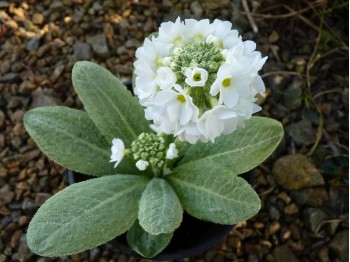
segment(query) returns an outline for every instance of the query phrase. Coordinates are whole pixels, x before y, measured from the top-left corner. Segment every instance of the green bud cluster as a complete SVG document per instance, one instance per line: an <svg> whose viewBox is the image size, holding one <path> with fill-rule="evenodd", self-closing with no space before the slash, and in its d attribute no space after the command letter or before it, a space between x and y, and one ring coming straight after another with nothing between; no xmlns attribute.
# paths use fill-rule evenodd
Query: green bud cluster
<svg viewBox="0 0 350 262"><path fill-rule="evenodd" d="M165 159L166 153L166 148L165 141L163 137L154 133L141 133L136 140L132 142L131 147L131 153L135 161L141 160L148 161L153 167L157 167L159 168L163 167Z"/></svg>
<svg viewBox="0 0 350 262"><path fill-rule="evenodd" d="M193 43L186 45L182 47L177 51L176 51L171 63L170 67L175 74L177 79L177 83L181 85L184 89L189 90L188 93L193 99L195 105L199 108L211 108L210 102L211 96L209 93L211 85L213 84L216 79L218 70L225 61L225 57L221 54L221 50L212 43L200 42L198 43ZM185 81L186 77L186 70L189 68L196 68L194 67L204 68L208 73L208 79L202 88L188 86Z"/></svg>

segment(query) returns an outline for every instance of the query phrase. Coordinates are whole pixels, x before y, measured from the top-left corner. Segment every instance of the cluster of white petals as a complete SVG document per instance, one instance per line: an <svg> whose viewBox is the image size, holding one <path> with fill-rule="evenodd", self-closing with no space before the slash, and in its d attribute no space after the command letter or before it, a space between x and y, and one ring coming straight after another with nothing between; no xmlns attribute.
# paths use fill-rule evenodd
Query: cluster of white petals
<svg viewBox="0 0 350 262"><path fill-rule="evenodd" d="M110 162L115 162L114 168L119 164L124 157L125 151L125 147L123 142L121 139L117 139L115 137L112 141L111 153Z"/></svg>
<svg viewBox="0 0 350 262"><path fill-rule="evenodd" d="M158 35L145 40L144 45L136 50L135 73L136 77L134 91L142 105L146 107L145 112L147 119L153 121L153 126L158 131L178 136L180 140L195 143L199 140L206 142L215 140L219 135L232 133L237 127L244 127L244 121L250 118L253 114L261 109L255 103L257 94L265 92L265 86L258 72L266 61L267 57L262 58L261 53L255 50L256 44L252 41L242 41L237 30L233 30L231 22L223 21L217 19L212 23L207 19L202 20L188 19L181 21L179 17L175 22L167 22L161 24Z"/></svg>

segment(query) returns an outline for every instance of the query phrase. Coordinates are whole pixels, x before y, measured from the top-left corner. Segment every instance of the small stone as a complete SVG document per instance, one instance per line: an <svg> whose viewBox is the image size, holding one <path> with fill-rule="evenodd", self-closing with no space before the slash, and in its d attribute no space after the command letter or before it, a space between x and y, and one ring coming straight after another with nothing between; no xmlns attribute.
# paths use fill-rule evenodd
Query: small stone
<svg viewBox="0 0 350 262"><path fill-rule="evenodd" d="M22 101L19 97L13 96L12 96L9 101L6 107L9 109L14 109L20 106L21 106L22 102Z"/></svg>
<svg viewBox="0 0 350 262"><path fill-rule="evenodd" d="M91 52L91 48L89 44L83 42L77 41L74 46L74 56L75 56L79 59L84 59L88 60L91 59L92 55Z"/></svg>
<svg viewBox="0 0 350 262"><path fill-rule="evenodd" d="M51 12L62 11L60 10L64 9L64 7L63 3L59 0L54 0L50 6L49 9L50 7Z"/></svg>
<svg viewBox="0 0 350 262"><path fill-rule="evenodd" d="M64 71L65 67L65 65L60 65L55 68L53 73L50 79L51 79L52 82L56 82L60 76L61 76Z"/></svg>
<svg viewBox="0 0 350 262"><path fill-rule="evenodd" d="M12 72L4 74L0 80L0 82L11 83L17 82L19 79L19 74L14 72Z"/></svg>
<svg viewBox="0 0 350 262"><path fill-rule="evenodd" d="M278 221L274 221L268 225L267 229L268 235L270 235L274 234L280 230L281 228L281 226L279 222Z"/></svg>
<svg viewBox="0 0 350 262"><path fill-rule="evenodd" d="M35 89L36 87L36 85L30 81L24 81L20 84L19 91L22 94L26 94Z"/></svg>
<svg viewBox="0 0 350 262"><path fill-rule="evenodd" d="M273 252L273 257L274 255L275 262L297 262L297 260L292 252L289 248L289 247L285 245L281 245L281 246L276 247Z"/></svg>
<svg viewBox="0 0 350 262"><path fill-rule="evenodd" d="M43 193L37 193L35 197L35 203L37 206L41 206L46 200L52 196L51 194Z"/></svg>
<svg viewBox="0 0 350 262"><path fill-rule="evenodd" d="M58 99L50 94L49 92L45 92L45 88L44 90L40 87L36 89L32 94L33 101L32 102L32 108L35 108L45 106L52 106L57 105L60 103Z"/></svg>
<svg viewBox="0 0 350 262"><path fill-rule="evenodd" d="M298 213L299 211L298 207L293 203L289 204L289 205L285 207L284 212L284 213L288 215L292 215Z"/></svg>
<svg viewBox="0 0 350 262"><path fill-rule="evenodd" d="M1 109L0 111L0 128L4 126L6 118L5 115Z"/></svg>
<svg viewBox="0 0 350 262"><path fill-rule="evenodd" d="M3 60L5 61L1 61L0 66L0 71L3 75L4 74L9 71L11 67L11 63L10 60Z"/></svg>
<svg viewBox="0 0 350 262"><path fill-rule="evenodd" d="M291 199L286 192L282 191L284 192L279 193L277 197L282 200L285 204L289 204L291 201Z"/></svg>
<svg viewBox="0 0 350 262"><path fill-rule="evenodd" d="M44 20L44 16L42 14L38 13L34 13L32 19L33 24L38 25L39 25L43 24Z"/></svg>
<svg viewBox="0 0 350 262"><path fill-rule="evenodd" d="M12 248L16 248L19 242L19 240L23 232L22 230L16 230L14 234L12 235L11 240L11 246Z"/></svg>
<svg viewBox="0 0 350 262"><path fill-rule="evenodd" d="M323 210L315 208L308 208L303 211L304 222L313 232L318 233L319 229L320 229L319 226L322 222L328 219L328 216Z"/></svg>
<svg viewBox="0 0 350 262"><path fill-rule="evenodd" d="M0 204L5 204L5 205L9 203L14 199L15 195L15 194L11 189L9 185L10 184L5 184L0 190Z"/></svg>
<svg viewBox="0 0 350 262"><path fill-rule="evenodd" d="M290 125L285 128L288 134L293 140L293 141L299 145L310 145L314 143L315 139L315 133L312 126L310 121L306 119L304 119L296 123L294 123Z"/></svg>
<svg viewBox="0 0 350 262"><path fill-rule="evenodd" d="M127 262L128 260L128 259L125 255L121 254L118 258L117 262Z"/></svg>
<svg viewBox="0 0 350 262"><path fill-rule="evenodd" d="M324 180L323 178L314 165L310 162L306 156L299 154L293 154L291 155L287 155L280 158L274 163L273 170L273 174L278 184L284 188L288 190L297 190L306 187L310 187L324 185Z"/></svg>
<svg viewBox="0 0 350 262"><path fill-rule="evenodd" d="M337 255L340 260L345 261L349 261L349 230L347 229L342 231L341 231L335 235L335 236L332 240L329 245L329 248Z"/></svg>
<svg viewBox="0 0 350 262"><path fill-rule="evenodd" d="M125 42L125 47L128 48L134 48L139 46L139 44L138 40L134 39L130 39Z"/></svg>
<svg viewBox="0 0 350 262"><path fill-rule="evenodd" d="M269 212L269 214L272 220L277 220L279 219L281 215L279 210L274 206L270 206L268 210Z"/></svg>
<svg viewBox="0 0 350 262"><path fill-rule="evenodd" d="M27 44L26 49L29 51L36 51L39 47L40 43L40 39L37 37L35 37L31 39Z"/></svg>
<svg viewBox="0 0 350 262"><path fill-rule="evenodd" d="M128 52L128 49L123 45L117 48L117 54L120 55L124 54Z"/></svg>
<svg viewBox="0 0 350 262"><path fill-rule="evenodd" d="M198 1L193 1L192 3L191 1L190 8L192 12L193 12L194 16L200 18L198 17L202 17L203 13L203 11L202 7Z"/></svg>
<svg viewBox="0 0 350 262"><path fill-rule="evenodd" d="M22 201L22 205L21 207L24 212L29 215L33 215L37 209L38 207L33 200L29 199L30 198L25 198L23 202Z"/></svg>
<svg viewBox="0 0 350 262"><path fill-rule="evenodd" d="M284 93L283 102L284 106L285 106L290 110L294 110L301 106L302 102L302 93L304 82L304 80L299 78L295 78L292 82L287 88Z"/></svg>
<svg viewBox="0 0 350 262"><path fill-rule="evenodd" d="M306 205L314 207L318 207L323 206L325 202L329 199L328 193L326 189L322 187L318 187L316 188L307 188L301 189L297 191L293 191L292 190L291 195L295 202L300 206Z"/></svg>
<svg viewBox="0 0 350 262"><path fill-rule="evenodd" d="M91 44L93 50L97 55L101 57L106 58L110 55L110 52L107 43L105 34L99 34L92 37L91 37L86 41L90 44Z"/></svg>

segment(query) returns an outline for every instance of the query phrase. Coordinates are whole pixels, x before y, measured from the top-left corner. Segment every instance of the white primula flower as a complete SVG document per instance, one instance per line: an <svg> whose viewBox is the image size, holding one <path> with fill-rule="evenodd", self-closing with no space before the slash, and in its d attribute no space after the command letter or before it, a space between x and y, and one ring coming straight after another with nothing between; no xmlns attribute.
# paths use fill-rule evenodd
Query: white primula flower
<svg viewBox="0 0 350 262"><path fill-rule="evenodd" d="M189 19L182 21L178 17L175 22L161 23L158 36L145 40L144 45L136 51L135 73L136 81L134 90L145 110L146 119L153 121L154 128L160 132L173 135L182 141L186 141L190 143L214 141L216 137L233 132L237 126L244 126L244 121L250 118L252 114L262 109L256 104L256 95L265 91L264 83L258 73L267 59L256 50L256 44L252 41L243 41L237 30L232 29L232 23L216 19L212 24L208 19L199 20Z"/></svg>
<svg viewBox="0 0 350 262"><path fill-rule="evenodd" d="M170 22L168 22L162 23L159 29L159 35L158 39L159 41L167 44L171 44L177 47L181 46L183 43L183 31L184 23L180 21L182 20L178 17L175 22L176 23Z"/></svg>
<svg viewBox="0 0 350 262"><path fill-rule="evenodd" d="M112 154L111 155L110 162L116 162L114 166L114 169L120 163L123 158L125 153L125 149L123 141L121 139L117 139L115 137L112 141L112 145L111 150Z"/></svg>
<svg viewBox="0 0 350 262"><path fill-rule="evenodd" d="M211 87L210 92L211 96L216 96L220 92L219 100L219 104L223 104L223 103L227 106L231 108L237 104L241 96L246 97L250 96L250 90L249 85L251 81L249 77L239 74L235 69L235 68L227 64L223 64L220 68L217 75L217 78Z"/></svg>
<svg viewBox="0 0 350 262"><path fill-rule="evenodd" d="M237 42L241 40L241 36L240 38L237 30L232 30L232 25L230 22L226 21L222 21L218 19L215 19L213 23L214 30L213 34L208 36L206 40L207 42L211 42L215 45L220 48L229 49L233 47Z"/></svg>
<svg viewBox="0 0 350 262"><path fill-rule="evenodd" d="M136 167L141 171L142 171L146 170L149 164L149 162L147 161L142 160L138 160L136 163Z"/></svg>
<svg viewBox="0 0 350 262"><path fill-rule="evenodd" d="M205 112L199 120L198 125L200 130L206 139L214 142L215 138L216 138L222 134L228 134L234 131L240 121L240 116L243 113L238 113L231 109L224 106L218 106L206 112Z"/></svg>
<svg viewBox="0 0 350 262"><path fill-rule="evenodd" d="M194 19L185 19L185 25L183 31L184 39L186 43L193 41L194 42L198 42L205 41L206 38L213 33L215 28L213 26L208 19L204 19L198 21Z"/></svg>
<svg viewBox="0 0 350 262"><path fill-rule="evenodd" d="M208 78L208 73L205 69L201 68L188 68L186 71L186 77L185 82L189 85L194 87L196 86L200 86L198 87L204 86Z"/></svg>
<svg viewBox="0 0 350 262"><path fill-rule="evenodd" d="M178 149L177 151L175 143L171 143L169 146L169 147L166 153L166 159L170 159L168 160L174 159L178 157Z"/></svg>
<svg viewBox="0 0 350 262"><path fill-rule="evenodd" d="M176 77L173 71L168 67L159 67L157 71L157 76L155 81L157 85L159 85L161 89L170 89L176 82Z"/></svg>
<svg viewBox="0 0 350 262"><path fill-rule="evenodd" d="M174 132L178 125L186 125L190 120L194 121L197 120L199 112L198 108L194 105L191 97L185 93L180 85L174 85L175 90L169 89L164 90L159 92L156 96L153 103L147 108L146 113L146 118L154 121L155 126L165 133Z"/></svg>

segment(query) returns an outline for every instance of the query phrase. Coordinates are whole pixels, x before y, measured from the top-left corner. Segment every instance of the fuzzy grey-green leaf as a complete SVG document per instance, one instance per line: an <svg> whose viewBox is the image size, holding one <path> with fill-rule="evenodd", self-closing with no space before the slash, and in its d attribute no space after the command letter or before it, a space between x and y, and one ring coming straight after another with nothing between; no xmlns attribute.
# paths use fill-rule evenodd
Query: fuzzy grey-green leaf
<svg viewBox="0 0 350 262"><path fill-rule="evenodd" d="M84 105L85 109L99 130L104 135L108 142L115 138L121 138L128 148L131 144L134 139L135 140L140 133L149 131L149 123L144 116L144 111L136 99L117 78L104 68L96 64L85 61L75 63L72 73L73 85L80 99Z"/></svg>
<svg viewBox="0 0 350 262"><path fill-rule="evenodd" d="M246 127L238 129L229 135L223 135L217 138L214 143L205 143L199 142L189 148L179 165L186 165L195 162L202 165L207 165L213 163L219 164L229 169L236 174L240 174L248 171L260 164L273 152L279 143L283 136L283 126L277 121L272 119L260 117L252 117L251 119L245 122Z"/></svg>
<svg viewBox="0 0 350 262"><path fill-rule="evenodd" d="M137 220L132 227L128 230L127 235L127 239L129 246L141 255L147 258L151 258L155 256L165 249L170 242L173 236L173 232L156 235L153 235L147 232L139 225Z"/></svg>
<svg viewBox="0 0 350 262"><path fill-rule="evenodd" d="M139 211L138 216L139 221L144 230L154 235L173 232L177 228L180 226L182 220L183 210L180 202L176 194L172 188L166 180L161 178L153 178L149 183L143 193L141 198Z"/></svg>
<svg viewBox="0 0 350 262"><path fill-rule="evenodd" d="M114 169L112 163L109 163L111 153L110 149L111 145L106 141L89 117L87 113L79 110L62 107L43 107L34 109L26 113L24 119L24 124L27 131L43 152L50 158L59 164L78 172L91 175L98 176L113 174L117 172L126 173L135 170L134 165L127 160L122 162L118 169Z"/></svg>
<svg viewBox="0 0 350 262"><path fill-rule="evenodd" d="M184 209L191 215L199 219L220 224L234 224L248 219L255 215L260 210L260 199L252 187L241 177L233 175L231 171L214 164L209 168L198 163L178 167L166 178L174 189L179 198Z"/></svg>
<svg viewBox="0 0 350 262"><path fill-rule="evenodd" d="M130 175L115 175L97 178L72 185L47 200L34 216L29 226L27 235L28 245L34 253L44 256L63 256L81 252L85 250L90 249L104 243L125 232L130 228L137 218L138 202L143 191L147 183L148 179L142 176Z"/></svg>

